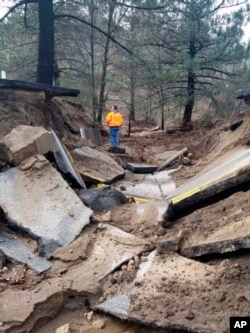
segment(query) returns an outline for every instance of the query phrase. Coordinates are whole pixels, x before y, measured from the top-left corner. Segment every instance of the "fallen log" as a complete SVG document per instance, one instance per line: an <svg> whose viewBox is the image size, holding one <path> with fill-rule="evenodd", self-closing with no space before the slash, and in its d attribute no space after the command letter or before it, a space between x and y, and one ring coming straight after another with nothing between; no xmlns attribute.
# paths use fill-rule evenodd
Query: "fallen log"
<svg viewBox="0 0 250 333"><path fill-rule="evenodd" d="M169 158L160 166L158 168L156 171L158 172L161 171L166 168L169 164L180 156L187 152L188 150L188 149L186 146L185 148L178 152L174 155Z"/></svg>
<svg viewBox="0 0 250 333"><path fill-rule="evenodd" d="M172 134L178 132L188 132L192 130L192 127L187 126L185 127L175 127L167 128L166 131L167 134Z"/></svg>
<svg viewBox="0 0 250 333"><path fill-rule="evenodd" d="M31 82L15 80L0 79L0 89L13 89L31 91L43 91L45 94L45 101L50 101L53 97L58 96L63 96L76 97L79 95L80 91L81 90L66 88L44 84L43 83Z"/></svg>

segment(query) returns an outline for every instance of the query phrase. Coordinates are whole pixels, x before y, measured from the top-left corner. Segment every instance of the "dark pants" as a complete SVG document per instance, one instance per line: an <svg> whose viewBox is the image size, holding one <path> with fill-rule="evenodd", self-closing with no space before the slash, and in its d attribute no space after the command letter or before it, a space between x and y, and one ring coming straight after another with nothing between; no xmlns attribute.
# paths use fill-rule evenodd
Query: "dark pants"
<svg viewBox="0 0 250 333"><path fill-rule="evenodd" d="M109 127L109 135L111 143L112 146L117 147L119 144L119 135L120 127Z"/></svg>

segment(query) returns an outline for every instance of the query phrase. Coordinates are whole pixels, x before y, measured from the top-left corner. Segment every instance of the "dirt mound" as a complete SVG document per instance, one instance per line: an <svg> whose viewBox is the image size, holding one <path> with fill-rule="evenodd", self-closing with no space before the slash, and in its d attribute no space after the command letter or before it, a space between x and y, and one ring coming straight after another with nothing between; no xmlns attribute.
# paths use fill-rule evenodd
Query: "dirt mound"
<svg viewBox="0 0 250 333"><path fill-rule="evenodd" d="M79 139L79 129L82 127L88 127L94 124L93 123L86 113L81 105L66 98L53 98L49 104L46 104L44 100L44 94L42 93L7 90L7 89L1 92L0 101L0 137L7 135L12 129L19 125L42 126L46 128L50 125L58 134L58 135L70 144L72 142L73 146L78 136Z"/></svg>
<svg viewBox="0 0 250 333"><path fill-rule="evenodd" d="M210 162L216 158L238 146L246 145L250 145L250 115L242 113L233 119L230 119L216 122L213 127L208 131L206 136L201 142L194 146L197 158L205 159Z"/></svg>

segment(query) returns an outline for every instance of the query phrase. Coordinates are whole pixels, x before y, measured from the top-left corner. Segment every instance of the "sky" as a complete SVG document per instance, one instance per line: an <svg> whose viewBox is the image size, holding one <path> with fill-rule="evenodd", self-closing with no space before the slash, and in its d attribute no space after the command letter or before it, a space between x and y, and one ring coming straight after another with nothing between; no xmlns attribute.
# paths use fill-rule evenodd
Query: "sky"
<svg viewBox="0 0 250 333"><path fill-rule="evenodd" d="M10 6L12 2L12 0L0 0L0 17L1 17L5 14L8 9L8 6ZM248 42L250 39L250 22L248 22L243 28L244 32L244 36L242 40L244 42Z"/></svg>

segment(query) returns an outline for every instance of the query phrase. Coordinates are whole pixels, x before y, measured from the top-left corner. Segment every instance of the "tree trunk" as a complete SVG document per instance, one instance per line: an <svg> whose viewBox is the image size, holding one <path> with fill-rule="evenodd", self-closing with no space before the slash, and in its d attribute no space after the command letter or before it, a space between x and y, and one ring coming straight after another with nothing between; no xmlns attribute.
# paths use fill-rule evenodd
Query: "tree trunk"
<svg viewBox="0 0 250 333"><path fill-rule="evenodd" d="M164 130L165 124L165 119L164 104L164 97L163 88L161 84L160 86L160 93L159 91L160 98L160 102L161 118L161 130Z"/></svg>
<svg viewBox="0 0 250 333"><path fill-rule="evenodd" d="M190 35L189 50L190 64L190 68L188 72L187 85L187 98L185 106L184 113L182 121L184 125L189 122L191 121L193 108L194 104L195 94L195 73L193 69L193 59L194 59L196 55L195 42L195 33L192 31Z"/></svg>
<svg viewBox="0 0 250 333"><path fill-rule="evenodd" d="M130 120L135 121L135 76L134 67L132 66L131 76L130 81L130 111L129 109L130 116Z"/></svg>
<svg viewBox="0 0 250 333"><path fill-rule="evenodd" d="M55 58L54 63L54 67L53 76L54 82L56 86L60 86L60 72L58 64L56 57Z"/></svg>
<svg viewBox="0 0 250 333"><path fill-rule="evenodd" d="M54 63L54 21L53 4L53 0L38 0L39 20L39 37L38 56L37 75L36 80L37 82L46 84L53 85Z"/></svg>
<svg viewBox="0 0 250 333"><path fill-rule="evenodd" d="M187 99L184 111L184 113L182 121L184 124L191 121L193 108L194 104L195 94L195 73L193 73L192 71L188 73L188 78L187 95Z"/></svg>
<svg viewBox="0 0 250 333"><path fill-rule="evenodd" d="M102 67L102 71L101 82L99 98L99 104L98 109L97 122L101 124L102 122L102 117L103 111L105 107L105 95L106 83L107 65L108 53L110 41L111 40L107 39L105 47L104 56Z"/></svg>
<svg viewBox="0 0 250 333"><path fill-rule="evenodd" d="M135 47L136 47L134 42L135 38L135 24L134 17L135 19L134 11L132 8L131 22L130 29L132 38L131 45L131 49L133 53L131 55L131 63L130 82L130 109L129 111L130 121L135 121L135 96L136 78L136 66L134 53L135 51Z"/></svg>
<svg viewBox="0 0 250 333"><path fill-rule="evenodd" d="M94 38L95 40L94 29L92 25L91 27L90 43L91 55L90 53L91 61L91 80L92 100L92 119L95 123L97 119L97 109L98 105L96 91L95 71L95 61ZM91 1L91 5L89 5L89 10L91 19L91 23L94 24L94 13L95 9L94 8L94 4L93 0Z"/></svg>
<svg viewBox="0 0 250 333"><path fill-rule="evenodd" d="M107 37L104 52L103 62L102 65L102 69L101 84L99 98L99 105L98 109L97 122L101 124L102 122L102 117L103 111L105 107L105 98L106 80L108 61L108 57L110 42L110 38ZM111 35L111 28L112 24L115 5L112 1L109 5L108 29L107 32L108 35Z"/></svg>

